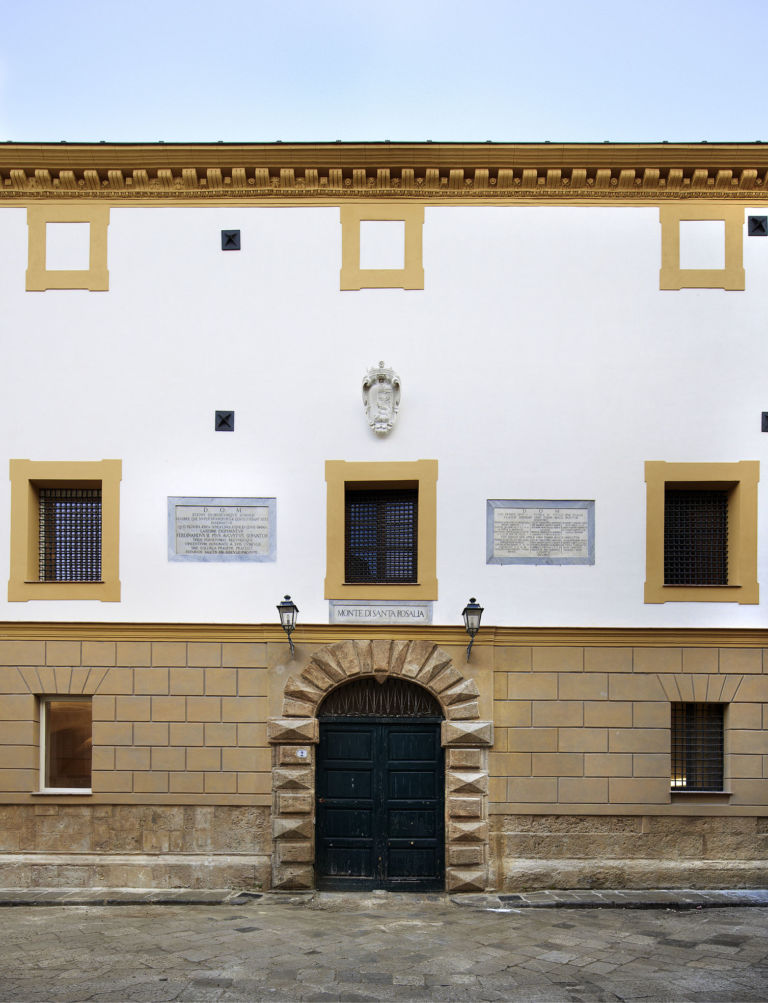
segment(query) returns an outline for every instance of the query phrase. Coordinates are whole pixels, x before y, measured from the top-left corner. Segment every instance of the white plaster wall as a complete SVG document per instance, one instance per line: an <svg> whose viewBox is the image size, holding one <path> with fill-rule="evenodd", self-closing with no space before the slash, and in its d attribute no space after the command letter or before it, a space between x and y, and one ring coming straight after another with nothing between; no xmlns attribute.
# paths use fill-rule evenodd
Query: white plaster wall
<svg viewBox="0 0 768 1003"><path fill-rule="evenodd" d="M768 240L744 237L747 292L709 290L659 291L660 231L657 208L427 207L424 234L425 290L339 292L340 232L338 208L112 208L109 232L110 292L25 292L26 210L5 208L0 214L0 464L5 474L9 457L51 460L122 458L120 602L0 602L0 619L251 622L275 621L275 603L289 591L301 609L300 622L326 622L324 460L438 460L438 623L456 623L470 593L486 606L484 622L510 625L765 626L768 597L768 512L761 502L759 541L763 604L645 604L645 460L706 461L764 460L768 436L760 432L760 412L768 409ZM274 564L168 563L166 502L168 495L277 496L277 557ZM486 498L596 499L596 565L584 567L486 565ZM379 441L366 426L360 394L362 375L381 358L397 369L404 386L400 419L391 436ZM10 489L0 485L0 580L7 581ZM235 434L213 432L216 408L236 410ZM221 253L219 230L240 228L243 251Z"/></svg>

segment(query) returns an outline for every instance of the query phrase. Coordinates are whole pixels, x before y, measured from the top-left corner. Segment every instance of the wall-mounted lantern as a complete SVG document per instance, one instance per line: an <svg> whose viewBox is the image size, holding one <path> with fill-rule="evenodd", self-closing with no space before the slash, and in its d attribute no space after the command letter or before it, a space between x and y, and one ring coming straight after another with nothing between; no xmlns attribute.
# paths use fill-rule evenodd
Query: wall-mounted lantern
<svg viewBox="0 0 768 1003"><path fill-rule="evenodd" d="M470 641L467 650L467 663L470 659L470 653L474 639L480 627L481 619L484 608L479 605L474 597L472 596L462 612L466 631L470 637Z"/></svg>
<svg viewBox="0 0 768 1003"><path fill-rule="evenodd" d="M290 595L285 595L283 600L276 606L279 613L281 625L288 637L292 658L295 652L294 646L291 635L295 628L298 609L291 599Z"/></svg>

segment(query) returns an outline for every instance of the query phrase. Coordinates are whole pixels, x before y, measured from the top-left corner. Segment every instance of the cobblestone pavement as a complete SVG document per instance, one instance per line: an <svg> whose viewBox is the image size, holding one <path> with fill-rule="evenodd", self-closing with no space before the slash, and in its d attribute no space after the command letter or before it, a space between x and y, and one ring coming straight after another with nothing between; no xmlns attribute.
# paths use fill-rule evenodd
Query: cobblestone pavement
<svg viewBox="0 0 768 1003"><path fill-rule="evenodd" d="M768 908L618 909L530 908L495 911L457 906L442 896L329 897L309 903L268 897L245 904L14 907L0 910L0 1000L5 1001L309 1001L554 1001L760 1001L768 1001Z"/></svg>

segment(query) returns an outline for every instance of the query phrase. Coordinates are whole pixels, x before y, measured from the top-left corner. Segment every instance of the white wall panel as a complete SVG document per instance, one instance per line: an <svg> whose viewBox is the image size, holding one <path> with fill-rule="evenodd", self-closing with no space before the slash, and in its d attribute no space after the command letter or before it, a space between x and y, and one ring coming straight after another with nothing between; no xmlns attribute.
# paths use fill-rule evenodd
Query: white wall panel
<svg viewBox="0 0 768 1003"><path fill-rule="evenodd" d="M112 208L109 230L110 292L60 291L25 293L26 210L0 212L1 463L12 457L44 460L122 458L121 562L122 602L1 603L0 619L258 622L275 620L275 604L286 590L294 596L303 622L326 622L324 460L438 460L438 623L456 623L470 593L486 606L486 623L576 626L764 626L764 606L701 603L645 605L645 460L694 461L763 460L768 437L760 432L760 412L768 409L766 314L768 240L745 239L746 292L659 291L660 235L658 208L427 206L424 230L425 289L339 292L340 230L338 208ZM596 564L585 568L486 565L485 502L487 498L596 499ZM273 564L175 564L167 562L166 501L168 495L277 497L277 561ZM361 377L382 358L402 379L402 406L396 429L378 440L368 428L361 402ZM0 490L0 569L7 580L10 491ZM759 578L768 591L766 506L761 505ZM235 409L235 434L213 432L215 409ZM220 229L241 229L242 251L221 252Z"/></svg>

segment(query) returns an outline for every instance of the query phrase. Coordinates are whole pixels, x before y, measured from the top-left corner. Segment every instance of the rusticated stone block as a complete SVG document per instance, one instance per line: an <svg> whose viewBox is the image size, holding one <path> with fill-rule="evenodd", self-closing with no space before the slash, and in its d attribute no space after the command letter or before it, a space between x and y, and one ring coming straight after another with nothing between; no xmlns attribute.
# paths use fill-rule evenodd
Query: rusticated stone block
<svg viewBox="0 0 768 1003"><path fill-rule="evenodd" d="M312 840L314 833L314 820L309 816L280 817L273 818L273 835L276 840Z"/></svg>
<svg viewBox="0 0 768 1003"><path fill-rule="evenodd" d="M314 713L316 705L310 701L300 700L289 697L285 697L283 703L283 715L288 718L296 717L297 718L303 718L310 717Z"/></svg>
<svg viewBox="0 0 768 1003"><path fill-rule="evenodd" d="M333 684L335 680L320 664L313 660L307 666L301 674L301 678L321 692L327 691Z"/></svg>
<svg viewBox="0 0 768 1003"><path fill-rule="evenodd" d="M295 864L297 865L279 865L274 868L273 879L273 888L277 889L292 890L310 889L314 887L314 868L310 865Z"/></svg>
<svg viewBox="0 0 768 1003"><path fill-rule="evenodd" d="M448 771L447 776L447 788L452 793L483 794L488 792L488 774L483 771Z"/></svg>
<svg viewBox="0 0 768 1003"><path fill-rule="evenodd" d="M451 663L430 681L430 687L435 693L440 693L452 686L462 681L464 677L461 674Z"/></svg>
<svg viewBox="0 0 768 1003"><path fill-rule="evenodd" d="M434 643L424 640L421 640L410 643L407 654L401 671L403 676L414 678L418 675L432 653L435 647Z"/></svg>
<svg viewBox="0 0 768 1003"><path fill-rule="evenodd" d="M483 865L484 846L477 844L459 844L457 845L449 845L447 853L449 865L455 867L475 867Z"/></svg>
<svg viewBox="0 0 768 1003"><path fill-rule="evenodd" d="M319 739L319 724L316 718L272 718L267 723L267 741L273 744L285 744L294 743L300 745L307 743L317 743Z"/></svg>
<svg viewBox="0 0 768 1003"><path fill-rule="evenodd" d="M454 746L464 746L477 747L493 745L493 723L489 721L470 720L464 721L452 721L443 721L441 728L441 739L443 747Z"/></svg>
<svg viewBox="0 0 768 1003"><path fill-rule="evenodd" d="M322 649L314 654L310 664L315 663L329 678L335 682L339 682L345 678L345 674L342 667L339 664L332 649Z"/></svg>
<svg viewBox="0 0 768 1003"><path fill-rule="evenodd" d="M448 820L447 835L449 843L460 842L473 842L484 843L488 841L489 830L487 821L477 820L457 820L452 818Z"/></svg>
<svg viewBox="0 0 768 1003"><path fill-rule="evenodd" d="M309 704L316 705L322 697L322 690L318 688L304 678L303 673L301 677L290 677L286 683L284 691L285 696L309 703Z"/></svg>
<svg viewBox="0 0 768 1003"><path fill-rule="evenodd" d="M373 670L373 661L370 641L364 641L356 640L353 642L356 651L360 668L360 672L364 674L370 674Z"/></svg>
<svg viewBox="0 0 768 1003"><path fill-rule="evenodd" d="M482 797L464 796L466 797L454 796L449 796L447 802L448 814L450 818L482 818L483 810L483 802Z"/></svg>
<svg viewBox="0 0 768 1003"><path fill-rule="evenodd" d="M301 863L312 863L314 858L314 849L311 840L300 840L302 841L282 842L278 843L276 847L277 851L277 857L279 865Z"/></svg>
<svg viewBox="0 0 768 1003"><path fill-rule="evenodd" d="M392 650L392 642L385 640L374 640L371 644L371 651L372 669L374 673L389 673L390 669Z"/></svg>
<svg viewBox="0 0 768 1003"><path fill-rule="evenodd" d="M344 677L356 675L360 673L360 665L356 647L352 641L347 641L334 644L330 650L337 664L340 668Z"/></svg>
<svg viewBox="0 0 768 1003"><path fill-rule="evenodd" d="M311 765L313 760L313 746L310 744L304 746L292 745L285 745L277 746L277 753L276 757L278 765Z"/></svg>
<svg viewBox="0 0 768 1003"><path fill-rule="evenodd" d="M401 674L403 666L407 657L409 645L408 641L394 641L391 643L390 666L389 670L391 674Z"/></svg>
<svg viewBox="0 0 768 1003"><path fill-rule="evenodd" d="M451 664L450 656L437 646L431 653L423 665L418 675L418 680L423 683L429 683Z"/></svg>
<svg viewBox="0 0 768 1003"><path fill-rule="evenodd" d="M479 770L483 764L483 753L481 749L471 748L449 748L446 753L446 765L448 769L463 770Z"/></svg>
<svg viewBox="0 0 768 1003"><path fill-rule="evenodd" d="M447 717L451 720L476 720L479 716L479 704L477 699L467 701L447 707Z"/></svg>
<svg viewBox="0 0 768 1003"><path fill-rule="evenodd" d="M292 768L275 768L272 773L274 790L291 790L300 791L307 790L313 787L313 772L310 767L303 766Z"/></svg>
<svg viewBox="0 0 768 1003"><path fill-rule="evenodd" d="M313 797L308 793L279 792L276 797L277 803L277 809L280 815L293 814L308 814L312 811L313 803Z"/></svg>
<svg viewBox="0 0 768 1003"><path fill-rule="evenodd" d="M441 692L441 698L445 704L452 705L465 702L469 699L479 697L479 691L475 682L473 679L463 679L462 681L453 685L447 689Z"/></svg>
<svg viewBox="0 0 768 1003"><path fill-rule="evenodd" d="M479 892L485 890L487 878L485 868L462 869L449 866L446 870L446 890L450 892Z"/></svg>

